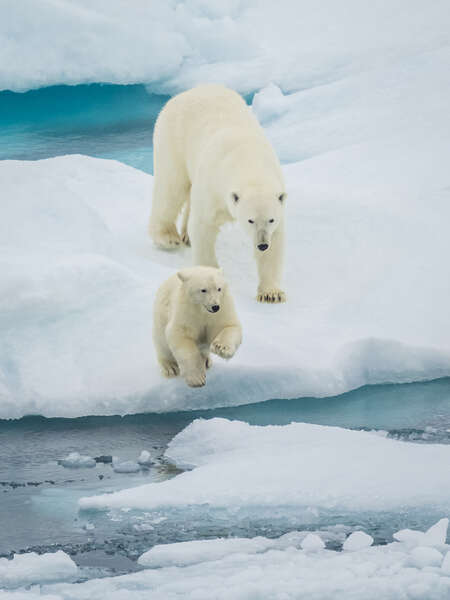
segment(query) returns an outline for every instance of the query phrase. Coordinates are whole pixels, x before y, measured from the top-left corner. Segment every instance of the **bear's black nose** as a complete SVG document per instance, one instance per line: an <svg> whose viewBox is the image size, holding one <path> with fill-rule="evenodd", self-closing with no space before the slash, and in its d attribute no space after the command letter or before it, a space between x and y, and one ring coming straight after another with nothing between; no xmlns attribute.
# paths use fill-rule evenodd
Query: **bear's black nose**
<svg viewBox="0 0 450 600"><path fill-rule="evenodd" d="M213 312L215 312L219 311L220 307L219 305L213 305L211 308Z"/></svg>
<svg viewBox="0 0 450 600"><path fill-rule="evenodd" d="M257 246L260 251L264 251L268 248L268 244L264 243L262 243Z"/></svg>

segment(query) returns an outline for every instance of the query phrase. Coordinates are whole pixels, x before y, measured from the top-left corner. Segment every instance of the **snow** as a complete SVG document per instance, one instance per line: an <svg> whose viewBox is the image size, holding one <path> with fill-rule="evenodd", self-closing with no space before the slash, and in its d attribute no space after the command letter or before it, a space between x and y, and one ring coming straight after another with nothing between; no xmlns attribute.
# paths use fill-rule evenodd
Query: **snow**
<svg viewBox="0 0 450 600"><path fill-rule="evenodd" d="M171 254L154 249L146 234L153 177L116 162L72 155L34 162L1 161L0 168L4 201L0 232L2 246L0 292L0 418L18 418L27 413L69 417L93 414L111 414L203 408L248 403L276 397L331 396L367 384L416 381L450 375L449 279L445 276L444 259L450 252L446 226L450 210L450 176L446 167L443 131L432 155L424 137L422 145L368 143L350 147L285 167L289 195L286 270L287 304L269 307L255 303L256 273L249 243L236 225L225 228L218 239L218 254L233 292L244 330L244 342L235 358L227 364L217 358L203 390L189 390L181 379L164 381L157 368L151 340L151 308L156 289L173 271L190 264L190 248ZM276 322L276 335L270 333L270 352L267 352L267 326Z"/></svg>
<svg viewBox="0 0 450 600"><path fill-rule="evenodd" d="M309 533L304 539L301 543L301 548L305 551L310 552L314 552L324 549L325 545L321 538L317 534Z"/></svg>
<svg viewBox="0 0 450 600"><path fill-rule="evenodd" d="M437 549L423 546L416 546L411 552L411 557L412 563L416 566L421 568L431 566L440 566L443 559L442 555Z"/></svg>
<svg viewBox="0 0 450 600"><path fill-rule="evenodd" d="M352 552L364 549L372 545L374 540L371 536L362 531L355 531L346 539L343 545L343 550Z"/></svg>
<svg viewBox="0 0 450 600"><path fill-rule="evenodd" d="M50 553L39 555L33 552L25 554L15 554L11 560L4 558L0 558L0 587L7 588L16 588L33 584L42 583L48 583L63 580L70 579L77 575L78 568L69 555L60 550L54 553Z"/></svg>
<svg viewBox="0 0 450 600"><path fill-rule="evenodd" d="M307 538L304 532L293 532L277 539L256 538L250 539L238 538L207 540L156 546L140 557L139 563L147 568L139 572L119 577L107 577L76 584L58 584L41 586L39 598L43 600L86 600L102 597L118 600L125 597L134 600L150 597L154 600L175 600L180 598L195 600L205 599L224 600L231 598L238 600L253 598L278 598L284 600L347 598L354 600L413 600L447 600L450 593L450 577L433 559L439 552L430 548L425 548L428 558L423 564L414 560L414 551L400 541L381 546L370 546L349 553L318 548L313 552L303 549L302 544ZM23 592L19 600L34 600L33 592Z"/></svg>
<svg viewBox="0 0 450 600"><path fill-rule="evenodd" d="M58 461L61 466L68 468L91 468L96 466L96 462L91 456L81 455L77 452L72 452L65 458Z"/></svg>
<svg viewBox="0 0 450 600"><path fill-rule="evenodd" d="M165 456L178 467L193 469L164 482L152 483L104 495L82 498L79 502L82 509L129 508L143 510L179 507L190 510L193 506L238 508L247 507L255 511L260 507L297 507L354 511L383 511L411 507L427 506L446 513L450 510L450 480L446 475L450 458L450 445L422 445L385 438L368 432L300 423L283 426L252 426L243 422L216 418L209 420L197 419L176 436L169 444ZM441 533L428 536L434 544L443 540L445 521L437 527Z"/></svg>
<svg viewBox="0 0 450 600"><path fill-rule="evenodd" d="M137 461L139 465L146 466L150 465L152 464L151 455L149 451L145 450L143 450L140 454Z"/></svg>

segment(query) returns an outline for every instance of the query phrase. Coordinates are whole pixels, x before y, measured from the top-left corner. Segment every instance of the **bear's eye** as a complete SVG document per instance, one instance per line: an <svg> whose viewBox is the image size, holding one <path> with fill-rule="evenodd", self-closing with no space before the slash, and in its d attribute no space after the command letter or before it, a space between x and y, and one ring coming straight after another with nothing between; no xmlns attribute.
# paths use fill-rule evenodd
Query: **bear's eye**
<svg viewBox="0 0 450 600"><path fill-rule="evenodd" d="M255 223L254 222L254 220L250 219L247 221L251 224Z"/></svg>
<svg viewBox="0 0 450 600"><path fill-rule="evenodd" d="M274 221L273 217L272 219L269 220L269 223L273 223Z"/></svg>
<svg viewBox="0 0 450 600"><path fill-rule="evenodd" d="M221 290L221 288L218 288L219 293Z"/></svg>
<svg viewBox="0 0 450 600"><path fill-rule="evenodd" d="M207 290L205 289L201 289L202 294L203 293L206 293Z"/></svg>

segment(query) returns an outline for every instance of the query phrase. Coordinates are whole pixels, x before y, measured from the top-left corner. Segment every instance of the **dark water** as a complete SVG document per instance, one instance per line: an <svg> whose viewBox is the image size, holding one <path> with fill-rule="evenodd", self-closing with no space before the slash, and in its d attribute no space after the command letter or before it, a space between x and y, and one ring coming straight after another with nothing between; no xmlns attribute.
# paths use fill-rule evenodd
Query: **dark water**
<svg viewBox="0 0 450 600"><path fill-rule="evenodd" d="M73 86L56 86L29 91L21 94L5 91L0 93L0 159L34 160L68 154L84 154L96 157L116 159L151 174L153 167L152 134L156 117L169 97L149 94L144 85L112 85L92 84Z"/></svg>
<svg viewBox="0 0 450 600"><path fill-rule="evenodd" d="M164 461L163 454L169 440L194 419L220 417L243 420L257 425L284 424L294 421L358 428L387 430L392 437L419 443L450 443L450 378L431 382L402 385L369 386L335 397L319 399L275 400L251 405L205 411L134 415L122 417L87 417L76 419L48 419L36 416L13 421L0 421L1 464L0 471L0 555L7 556L13 552L29 550L44 552L61 548L70 553L79 565L101 568L110 573L126 572L136 568L135 558L155 544L228 535L252 536L256 535L277 536L293 529L306 529L328 531L331 546L338 545L351 528L362 527L373 535L378 543L389 541L394 531L404 527L424 529L443 516L429 512L344 514L285 507L253 511L191 507L142 513L135 511L89 512L79 513L76 502L82 497L173 477L177 472ZM93 469L66 469L56 462L74 450L97 458L103 455L135 460L144 448L152 453L153 466L136 474L117 474L107 463L99 462Z"/></svg>

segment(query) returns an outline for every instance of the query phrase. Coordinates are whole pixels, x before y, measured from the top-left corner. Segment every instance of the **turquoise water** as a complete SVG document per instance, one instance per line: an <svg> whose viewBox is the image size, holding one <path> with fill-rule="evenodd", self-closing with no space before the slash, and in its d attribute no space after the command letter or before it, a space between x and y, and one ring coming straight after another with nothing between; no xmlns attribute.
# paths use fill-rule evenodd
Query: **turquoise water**
<svg viewBox="0 0 450 600"><path fill-rule="evenodd" d="M147 172L152 173L153 167L152 134L156 117L169 97L149 94L144 85L108 85L93 84L74 86L57 86L21 93L0 92L0 159L33 160L68 154L83 154L103 158L115 159Z"/></svg>

